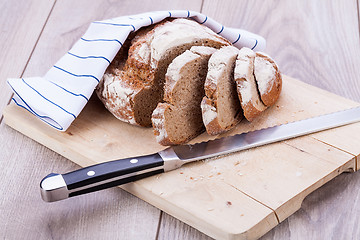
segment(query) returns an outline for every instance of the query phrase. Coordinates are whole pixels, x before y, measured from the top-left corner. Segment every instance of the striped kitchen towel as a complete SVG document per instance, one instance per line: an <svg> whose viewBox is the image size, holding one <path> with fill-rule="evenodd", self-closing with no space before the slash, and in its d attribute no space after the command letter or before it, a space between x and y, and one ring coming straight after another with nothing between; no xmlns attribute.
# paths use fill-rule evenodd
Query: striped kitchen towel
<svg viewBox="0 0 360 240"><path fill-rule="evenodd" d="M62 58L48 71L44 77L39 77L16 79L8 79L8 83L14 92L13 100L17 105L26 109L35 115L40 119L58 130L65 131L77 117L88 101L98 83L101 79L107 67L115 56L130 33L137 30L142 27L156 23L168 17L181 18L190 18L206 26L227 39L235 46L240 48L245 46L261 52L265 47L265 40L261 37L255 34L239 29L228 28L217 22L205 15L197 12L185 10L175 10L173 11L163 11L151 12L99 21L92 22L86 32Z"/></svg>

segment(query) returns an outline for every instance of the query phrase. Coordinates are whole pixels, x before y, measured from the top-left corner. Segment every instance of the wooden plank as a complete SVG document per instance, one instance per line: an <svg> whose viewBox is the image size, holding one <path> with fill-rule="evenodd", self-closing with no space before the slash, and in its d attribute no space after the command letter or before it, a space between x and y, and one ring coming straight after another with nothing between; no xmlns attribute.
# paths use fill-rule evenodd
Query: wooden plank
<svg viewBox="0 0 360 240"><path fill-rule="evenodd" d="M356 166L356 171L360 169L360 146L359 148L360 135L355 133L360 132L360 125L356 124L351 125L351 126L334 129L326 133L319 133L312 135L314 138L319 140L332 146L335 146L353 155L357 159Z"/></svg>
<svg viewBox="0 0 360 240"><path fill-rule="evenodd" d="M0 64L1 68L0 75L0 87L1 91L0 98L0 112L2 112L3 108L7 105L12 94L6 82L6 79L12 77L20 77L34 48L44 25L54 3L54 0L48 1L43 1L39 0L31 1L21 0L23 1L0 1L0 8L2 9L0 17L0 53Z"/></svg>
<svg viewBox="0 0 360 240"><path fill-rule="evenodd" d="M308 137L303 137L281 143L262 147L254 151L248 151L236 158L230 156L220 160L223 162L219 168L220 163L210 163L210 169L215 165L224 178L226 182L260 202L274 210L277 214L279 221L282 221L299 209L304 198L310 193L345 170L355 167L355 161L352 155L326 145ZM237 171L229 171L229 167L235 167Z"/></svg>
<svg viewBox="0 0 360 240"><path fill-rule="evenodd" d="M312 193L304 200L300 210L295 213L261 238L262 240L281 239L305 239L357 239L360 233L358 226L359 210L360 189L359 188L360 172L348 174L342 174L337 177Z"/></svg>
<svg viewBox="0 0 360 240"><path fill-rule="evenodd" d="M26 236L30 239L81 239L85 238L94 239L154 239L157 233L160 211L157 209L120 189L113 189L88 195L84 198L73 199L70 203L66 201L53 204L47 204L41 201L38 188L40 179L53 170L61 172L75 170L78 166L2 124L0 128L0 166L7 166L0 169L0 174L4 176L3 183L0 189L0 210L2 214L0 236L11 239ZM4 1L0 3L2 11L0 18L0 26L3 33L10 33L0 35L2 54L0 60L1 69L0 74L0 112L8 102L11 94L5 81L6 77L20 77L31 53L31 58L26 68L24 76L41 76L59 59L86 30L91 21L104 19L141 12L165 9L182 9L186 7L196 11L200 9L201 1L166 1L162 0L150 1L127 1L111 2L103 0L92 1L90 5L86 0L78 1L63 0L57 2L33 53L32 49L43 27L54 1ZM12 186L10 195L8 187Z"/></svg>
<svg viewBox="0 0 360 240"><path fill-rule="evenodd" d="M218 181L217 177L208 177L204 175L203 167L203 163L199 162L183 168L178 171L174 171L125 185L122 188L147 201L166 212L212 237L216 239L256 239L278 224L275 214L272 210L260 203L240 192L235 188L222 181ZM163 238L172 236L172 233L169 234L160 230L160 234L164 234Z"/></svg>

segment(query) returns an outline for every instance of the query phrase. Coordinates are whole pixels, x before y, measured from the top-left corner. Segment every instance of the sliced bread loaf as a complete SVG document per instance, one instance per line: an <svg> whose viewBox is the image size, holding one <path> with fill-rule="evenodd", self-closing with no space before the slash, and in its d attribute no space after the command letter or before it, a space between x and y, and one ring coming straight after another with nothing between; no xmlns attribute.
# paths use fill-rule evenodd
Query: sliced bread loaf
<svg viewBox="0 0 360 240"><path fill-rule="evenodd" d="M204 131L200 103L204 95L204 84L208 67L208 61L210 56L217 50L213 48L200 46L195 46L175 58L169 66L165 77L166 79L164 91L164 103L159 103L154 111L152 115L152 122L157 141L163 145L167 145L182 144L195 137L199 134Z"/></svg>
<svg viewBox="0 0 360 240"><path fill-rule="evenodd" d="M185 19L177 19L173 20L166 20L153 26L141 31L132 39L126 60L120 56L110 65L97 89L97 94L109 111L120 120L133 124L147 127L151 126L151 116L158 103L162 101L163 97L163 88L166 70L168 66L174 58L193 46L200 45L218 48L225 45L231 45L228 41L216 34L208 28L201 25L194 21Z"/></svg>
<svg viewBox="0 0 360 240"><path fill-rule="evenodd" d="M228 130L235 126L242 118L242 113L239 100L237 95L235 82L234 79L234 71L235 63L239 50L232 46L225 46L215 52L210 58L208 65L208 71L205 83L205 96L202 101L201 104L203 120L207 132L211 135L219 134Z"/></svg>

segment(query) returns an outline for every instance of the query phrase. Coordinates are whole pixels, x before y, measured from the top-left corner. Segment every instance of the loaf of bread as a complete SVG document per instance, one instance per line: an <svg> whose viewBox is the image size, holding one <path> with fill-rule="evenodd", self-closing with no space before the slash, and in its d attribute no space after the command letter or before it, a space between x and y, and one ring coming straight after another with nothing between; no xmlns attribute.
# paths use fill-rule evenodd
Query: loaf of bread
<svg viewBox="0 0 360 240"><path fill-rule="evenodd" d="M195 137L204 131L200 103L204 95L204 84L208 68L208 61L210 57L217 49L201 46L195 46L175 58L169 66L165 78L166 80L164 90L164 103L159 103L152 115L152 122L157 141L163 145L167 145L182 144Z"/></svg>
<svg viewBox="0 0 360 240"><path fill-rule="evenodd" d="M282 86L281 74L277 65L270 57L263 53L255 52L248 48L236 49L226 40L205 27L191 20L185 19L166 19L159 23L139 30L130 35L106 71L96 90L97 95L112 114L119 119L132 124L146 127L153 126L157 142L163 145L169 145L182 144L197 136L205 130L211 135L216 135L227 131L234 127L244 116L249 122L260 116L262 112L275 103L279 97Z"/></svg>
<svg viewBox="0 0 360 240"><path fill-rule="evenodd" d="M128 42L129 47L128 52L125 45L111 64L104 75L96 90L97 94L106 107L114 116L123 121L133 124L147 127L151 126L151 116L158 103L163 100L163 89L166 70L173 59L193 46L206 46L217 48L230 44L227 40L216 34L208 28L201 25L194 21L180 18L172 20L167 19L150 27L141 30L135 33L130 43Z"/></svg>
<svg viewBox="0 0 360 240"><path fill-rule="evenodd" d="M205 95L201 103L203 122L206 128L207 133L211 135L216 135L227 131L236 125L242 119L242 112L239 100L236 91L236 87L234 79L234 71L235 63L239 50L231 45L223 47L212 55L209 61L208 67L208 71L205 83Z"/></svg>

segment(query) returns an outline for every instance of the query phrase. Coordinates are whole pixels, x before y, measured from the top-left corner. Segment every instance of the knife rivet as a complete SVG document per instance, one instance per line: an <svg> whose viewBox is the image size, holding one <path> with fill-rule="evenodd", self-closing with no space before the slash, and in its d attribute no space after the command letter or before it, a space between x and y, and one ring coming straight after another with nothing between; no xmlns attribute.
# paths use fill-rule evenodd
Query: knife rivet
<svg viewBox="0 0 360 240"><path fill-rule="evenodd" d="M95 173L94 171L88 171L87 174L88 176L92 176L96 174Z"/></svg>
<svg viewBox="0 0 360 240"><path fill-rule="evenodd" d="M134 164L138 162L138 159L132 159L131 158L130 163Z"/></svg>

